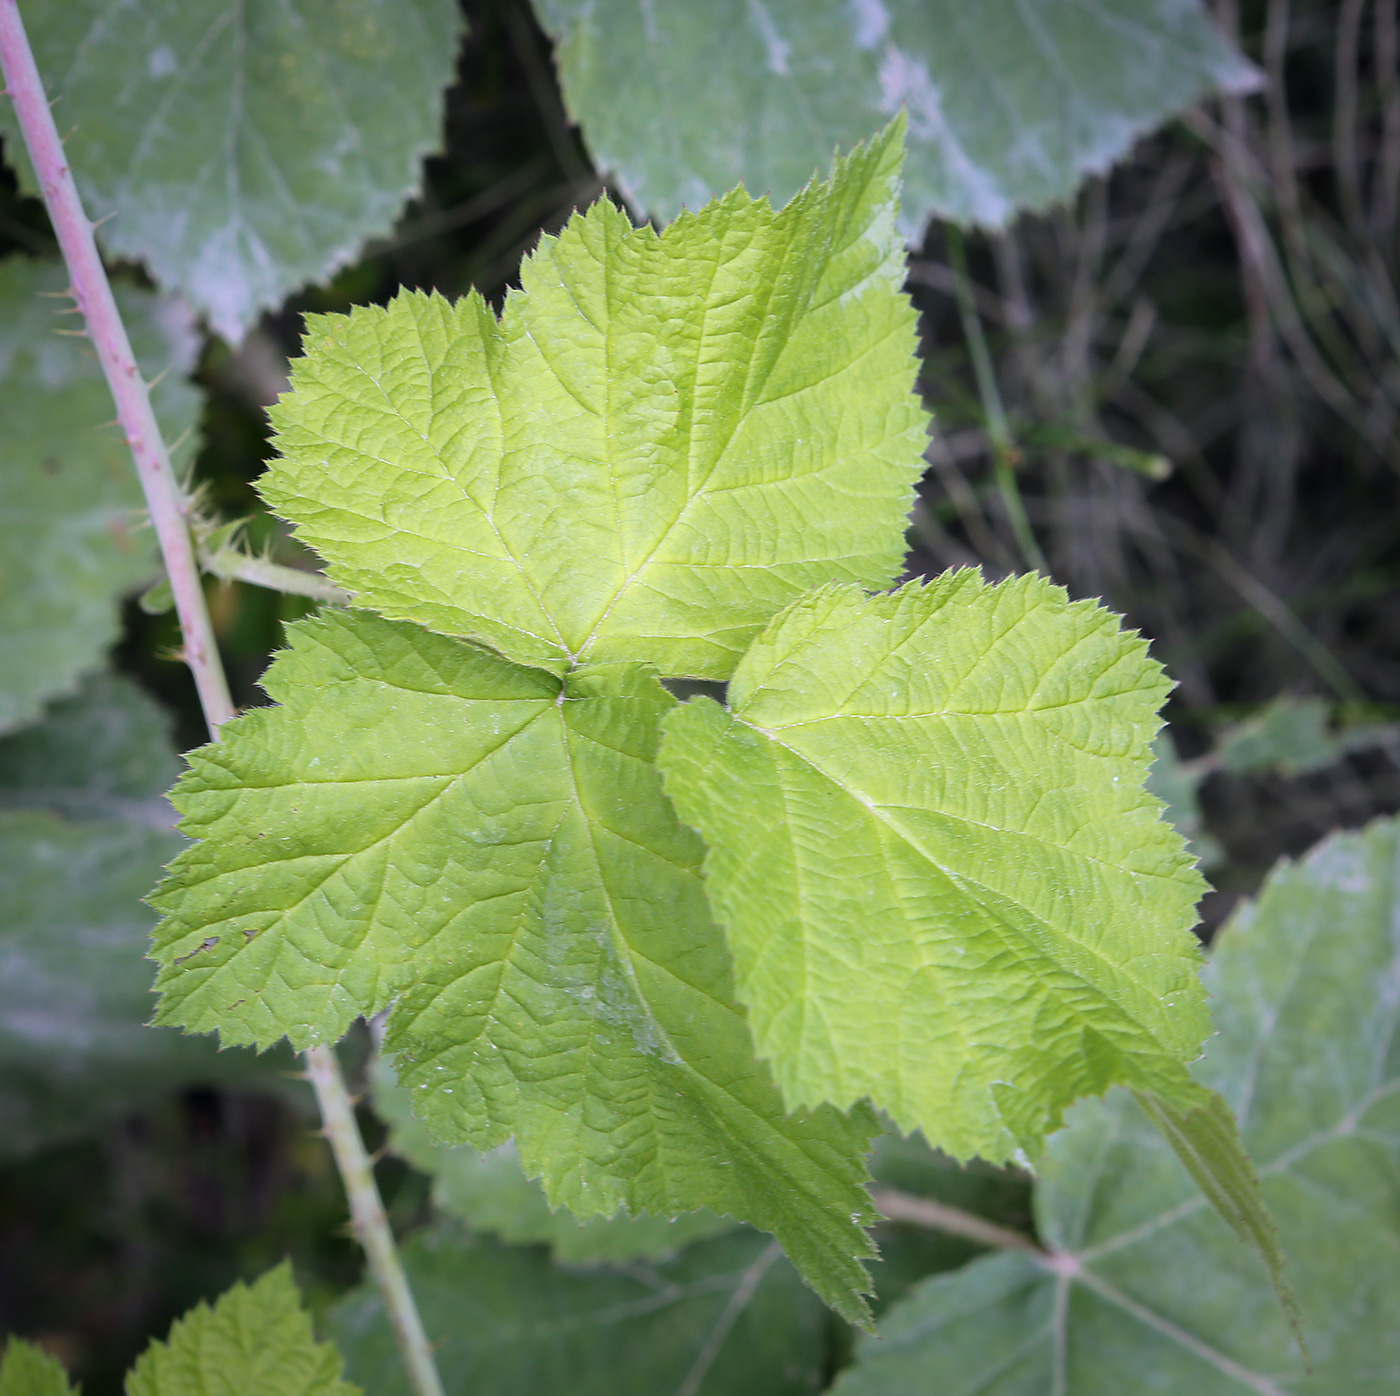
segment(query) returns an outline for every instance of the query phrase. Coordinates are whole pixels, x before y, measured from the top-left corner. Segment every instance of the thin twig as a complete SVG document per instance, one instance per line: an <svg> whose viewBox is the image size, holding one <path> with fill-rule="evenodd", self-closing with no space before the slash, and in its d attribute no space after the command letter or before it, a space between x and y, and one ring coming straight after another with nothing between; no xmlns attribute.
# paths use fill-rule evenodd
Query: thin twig
<svg viewBox="0 0 1400 1396"><path fill-rule="evenodd" d="M203 596L181 493L151 403L70 171L15 0L0 0L0 66L37 174L53 228L69 270L73 294L114 397L119 422L134 457L152 521L171 580L185 651L212 734L234 714Z"/></svg>
<svg viewBox="0 0 1400 1396"><path fill-rule="evenodd" d="M328 604L345 605L351 601L351 594L326 579L323 575L276 563L247 554L235 547L226 546L215 549L199 548L198 553L199 564L209 573L224 580L237 580L268 589L306 597Z"/></svg>
<svg viewBox="0 0 1400 1396"><path fill-rule="evenodd" d="M873 1203L887 1219L912 1224L958 1236L989 1248L1020 1251L1044 1260L1050 1255L1026 1235L991 1222L975 1214L947 1204L893 1189L876 1189L872 1195Z"/></svg>
<svg viewBox="0 0 1400 1396"><path fill-rule="evenodd" d="M363 1248L392 1325L416 1396L445 1396L433 1354L404 1271L374 1177L373 1164L365 1148L354 1113L353 1105L332 1046L310 1048L305 1054L310 1082L318 1100L324 1129L349 1198L356 1236Z"/></svg>
<svg viewBox="0 0 1400 1396"><path fill-rule="evenodd" d="M146 386L136 362L60 140L16 1L0 0L0 65L71 280L73 297L83 314L117 408L118 419L130 446L170 581L183 636L183 656L194 677L209 731L217 741L220 727L235 715L205 602L184 495L172 469ZM417 1396L443 1396L442 1386L400 1262L333 1049L319 1046L305 1053L308 1070L345 1185L356 1230L393 1323Z"/></svg>
<svg viewBox="0 0 1400 1396"><path fill-rule="evenodd" d="M1031 528L1015 476L1018 453L1012 439L990 354L977 310L960 229L950 223L944 228L949 265L955 279L956 299L971 358L992 452L995 478L1009 522L1026 566L1034 570L1048 571L1042 552Z"/></svg>

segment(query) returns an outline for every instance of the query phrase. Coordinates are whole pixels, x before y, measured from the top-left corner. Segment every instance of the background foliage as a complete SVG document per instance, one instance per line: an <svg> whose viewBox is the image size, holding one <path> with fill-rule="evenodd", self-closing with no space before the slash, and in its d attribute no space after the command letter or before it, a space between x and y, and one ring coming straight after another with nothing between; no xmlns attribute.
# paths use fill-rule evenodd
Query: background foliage
<svg viewBox="0 0 1400 1396"><path fill-rule="evenodd" d="M197 34L146 7L160 33L102 30L75 70L52 60L99 217L124 181L145 177L150 226L108 225L109 255L159 259L161 287L132 265L131 305L182 288L223 336L196 339L187 313L142 310L174 437L184 434L210 520L245 518L244 539L292 567L309 563L251 491L267 456L265 407L284 386L305 313L385 301L400 286L501 299L528 245L606 188L662 218L741 177L784 198L837 141L868 133L814 123L789 144L769 138L786 100L845 115L903 97L928 161L911 169L911 228L927 210L1005 227L987 234L931 222L908 269L920 320L923 391L939 419L909 536L911 576L975 564L992 580L1042 561L1074 597L1101 597L1141 629L1178 684L1153 780L1208 866L1207 939L1280 856L1397 807L1400 395L1400 19L1387 0L1223 0L1214 16L1255 64L1249 70L1195 18L1179 21L1197 65L1169 91L1133 83L1129 112L1102 144L1102 83L1141 64L1083 66L1068 75L1091 135L1061 155L1088 183L1028 181L961 125L981 112L965 92L920 113L915 12L966 7L867 6L869 47L828 44L821 6L763 5L714 19L723 39L673 29L709 7L656 4L662 36L639 33L629 6L524 3L470 0L460 18L449 3L358 3L352 24L306 45L361 63L363 116L325 118L331 87L313 71L259 73L255 56L275 6L209 7ZM9 450L26 432L62 442L63 472L82 472L87 515L46 525L43 488L0 510L0 591L7 658L25 643L36 690L5 695L4 726L46 721L0 743L1 1071L8 1157L0 1167L0 1323L57 1351L91 1394L116 1390L131 1359L180 1312L291 1255L302 1287L370 1391L398 1382L351 1246L331 1234L343 1211L338 1184L281 1064L202 1052L145 1062L121 1030L103 1037L103 1003L64 1004L67 1057L50 1080L33 1057L45 1026L22 1011L51 988L32 929L72 917L106 946L139 942L149 918L133 904L172 839L150 799L165 783L161 721L133 688L95 679L134 766L93 762L69 780L58 755L102 652L162 705L183 750L201 735L169 615L134 598L155 575L145 543L123 532L133 497L96 371L69 342L39 334L8 311L0 330L0 399ZM430 1313L442 1275L499 1327L513 1285L549 1310L555 1334L442 1354L451 1388L559 1390L616 1353L669 1354L636 1391L819 1391L853 1355L850 1333L812 1301L760 1236L676 1227L677 1258L600 1237L623 1270L559 1270L509 1156L490 1179L469 1179L407 1140L379 1168L401 1228L424 1224L432 1195L479 1234L436 1219L408 1248ZM1043 1376L1056 1288L1036 1259L1004 1254L939 1279L973 1254L969 1243L896 1220L879 1227L878 1308L898 1303L885 1349L862 1349L840 1390L899 1392L898 1364L935 1328L951 1354L1022 1344L1028 1393ZM914 1141L882 1140L878 1182L1077 1249L1130 1225L1062 1187L1078 1155L1113 1139L1109 1169L1140 1180L1147 1211L1184 1186L1124 1103L1080 1107L1034 1199L1024 1175L955 1168ZM1277 889L1303 883L1314 923L1358 924L1355 961L1300 960L1295 972L1356 1002L1389 965L1376 909L1333 906L1349 876L1384 885L1394 829L1380 824L1360 841L1335 840L1235 920L1241 950L1212 969L1224 990L1247 974L1259 936L1290 936ZM211 603L241 703L265 702L255 683L301 600L237 582L211 583ZM159 155L211 128L237 137L245 181L181 217L162 180L190 178ZM54 247L22 173L0 183L0 276L32 283ZM1044 81L1012 5L985 7L1013 77L1000 107L1032 129ZM1396 1143L1385 1125L1368 1157L1331 1160L1302 1217L1274 1195L1284 1229L1315 1225L1318 1191L1384 1189ZM1322 1010L1270 1042L1296 1072L1366 1046ZM1300 1294L1316 1342L1327 1342L1331 1243L1299 1230ZM629 80L655 84L657 109L709 112L706 142L689 150L674 124L598 105ZM1114 1351L1116 1311L1087 1282L1071 1285L1074 1351ZM1217 1349L1241 1364L1274 1316L1262 1301L1231 1289ZM29 5L41 62L91 25L92 5ZM247 72L198 67L199 44L238 11L250 26ZM1189 1225L1160 1239L1163 1275L1211 1264L1217 1241ZM32 872L48 858L93 871L33 905ZM406 68L377 62L376 28L409 11ZM326 136L297 167L258 155L291 129ZM144 66L145 81L181 84L150 111L116 79ZM1371 1231L1375 1295L1389 1294L1394 1238ZM1234 1392L1239 1381L1191 1358L1178 1380ZM127 959L103 993L139 996L146 967ZM1072 1392L1112 1389L1115 1375L1075 1366ZM1091 28L1125 8L1105 0L1070 8ZM1162 1294L1156 1311L1179 1325L1193 1295ZM1012 219L1001 186L1041 211ZM1221 1051L1247 1050L1248 1025L1235 1026ZM305 206L291 218L278 190L296 187ZM398 214L429 150L421 192ZM1345 1343L1369 1332L1366 1301ZM212 265L223 300L199 290ZM123 120L88 118L89 99ZM655 59L682 50L683 74ZM191 362L200 399L180 386Z"/></svg>

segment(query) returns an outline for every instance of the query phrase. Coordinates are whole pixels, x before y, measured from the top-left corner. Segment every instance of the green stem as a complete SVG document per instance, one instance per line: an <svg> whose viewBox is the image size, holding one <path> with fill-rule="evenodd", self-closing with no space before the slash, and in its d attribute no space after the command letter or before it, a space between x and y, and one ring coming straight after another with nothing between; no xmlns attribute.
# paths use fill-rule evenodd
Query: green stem
<svg viewBox="0 0 1400 1396"><path fill-rule="evenodd" d="M347 1194L355 1230L387 1312L416 1396L445 1396L431 1346L424 1329L386 1215L346 1086L333 1046L311 1047L306 1053L307 1075L315 1091L323 1123L323 1132L329 1142Z"/></svg>
<svg viewBox="0 0 1400 1396"><path fill-rule="evenodd" d="M330 582L322 575L283 565L245 554L237 548L225 546L211 550L201 547L198 551L199 562L205 571L224 580L237 580L268 589L307 597L324 603L342 605L350 603L352 594Z"/></svg>
<svg viewBox="0 0 1400 1396"><path fill-rule="evenodd" d="M1011 527L1024 561L1031 570L1048 571L1045 559L1031 528L1015 475L1019 452L1012 438L986 338L976 309L961 230L951 222L944 226L949 265L952 273L960 319L971 358L993 460L994 477Z"/></svg>

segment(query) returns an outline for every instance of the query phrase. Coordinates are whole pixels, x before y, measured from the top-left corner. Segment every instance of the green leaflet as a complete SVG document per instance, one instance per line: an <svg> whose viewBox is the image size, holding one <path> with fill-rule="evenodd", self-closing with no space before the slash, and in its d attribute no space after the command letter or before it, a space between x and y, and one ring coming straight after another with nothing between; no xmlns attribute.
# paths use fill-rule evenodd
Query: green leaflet
<svg viewBox="0 0 1400 1396"><path fill-rule="evenodd" d="M663 1258L696 1241L733 1229L733 1223L703 1210L675 1218L625 1214L581 1222L565 1208L551 1209L539 1182L527 1177L512 1139L482 1155L468 1145L445 1146L434 1141L428 1128L412 1113L410 1094L398 1085L391 1067L381 1056L373 1067L373 1103L376 1112L390 1128L389 1149L433 1178L432 1199L437 1210L466 1222L474 1232L494 1235L510 1243L548 1243L558 1260L577 1264Z"/></svg>
<svg viewBox="0 0 1400 1396"><path fill-rule="evenodd" d="M79 1396L60 1363L33 1344L22 1339L11 1337L6 1344L3 1357L0 1361L0 1396Z"/></svg>
<svg viewBox="0 0 1400 1396"><path fill-rule="evenodd" d="M653 763L659 717L675 703L640 665L594 667L561 680L421 628L350 611L299 623L265 683L281 707L254 710L226 726L223 743L197 750L173 798L196 845L177 857L153 904L168 914L153 937L163 997L157 1020L264 1046L286 1033L297 1047L336 1039L355 1017L394 1005L386 1045L419 1113L439 1138L491 1150L513 1134L528 1174L541 1176L549 1201L585 1218L626 1209L670 1215L705 1207L774 1232L819 1294L859 1320L868 1207L863 1156L875 1127L863 1111L850 1122L828 1107L788 1117L765 1069L755 1063L743 1015L732 999L728 956L704 906L698 839L674 821Z"/></svg>
<svg viewBox="0 0 1400 1396"><path fill-rule="evenodd" d="M831 1364L831 1325L773 1242L751 1232L739 1232L693 1246L679 1256L656 1264L580 1271L552 1265L541 1248L506 1248L487 1242L470 1242L455 1227L440 1225L409 1240L402 1255L449 1396L816 1396ZM374 1396L409 1396L388 1324L373 1288L367 1284L334 1309L330 1327L351 1372Z"/></svg>
<svg viewBox="0 0 1400 1396"><path fill-rule="evenodd" d="M803 589L837 578L883 587L901 565L903 521L921 465L926 417L913 396L915 313L901 290L905 263L894 223L903 127L897 122L778 212L737 189L658 234L601 200L528 258L499 322L476 293L456 303L414 293L343 316L312 317L291 392L272 412L280 451L260 489L365 608L485 641L516 661L563 671L570 663L648 662L664 673L725 679L754 632Z"/></svg>
<svg viewBox="0 0 1400 1396"><path fill-rule="evenodd" d="M260 1061L247 1052L216 1052L213 1043L147 1027L151 1009L149 967L141 961L153 919L140 900L163 864L181 846L162 793L177 769L163 714L127 680L100 675L78 697L55 704L42 724L0 740L0 1119L0 1158L12 1157L80 1136L105 1120L188 1084L218 1081L285 1088L274 1061Z"/></svg>
<svg viewBox="0 0 1400 1396"><path fill-rule="evenodd" d="M1222 40L1199 0L1085 0L1051 4L996 0L684 0L535 0L542 20L556 40L563 94L598 163L637 206L665 219L738 182L781 203L826 162L833 147L858 141L905 105L909 115L907 227L917 235L930 215L987 226L1006 225L1017 211L1068 199L1084 175L1105 170L1142 135L1216 86L1236 92L1253 85L1253 70Z"/></svg>
<svg viewBox="0 0 1400 1396"><path fill-rule="evenodd" d="M1036 1148L1070 1101L1123 1080L1170 1095L1209 1029L1191 927L1202 882L1142 783L1167 683L1137 637L1122 633L1114 616L1031 575L988 588L969 570L875 598L844 586L824 588L784 611L757 640L730 684L730 710L696 699L668 718L661 764L680 815L706 836L708 893L734 953L739 999L748 1006L756 1041L790 1104L871 1102L954 1156L1002 1160Z"/></svg>
<svg viewBox="0 0 1400 1396"><path fill-rule="evenodd" d="M134 531L143 496L119 431L100 429L113 418L113 402L95 357L86 342L54 332L75 327L70 301L57 295L68 283L61 265L12 255L0 262L0 597L0 733L34 720L47 698L73 691L81 674L97 668L118 634L117 598L150 579L156 570L150 540ZM139 360L148 378L163 375L152 396L168 440L180 444L194 424L198 399L183 376L193 362L198 344L175 305L123 287L118 297ZM187 450L177 453L177 466L189 458Z"/></svg>
<svg viewBox="0 0 1400 1396"><path fill-rule="evenodd" d="M1278 1241L1228 1110L1184 1070L1209 1030L1192 927L1203 882L1144 782L1167 682L1139 637L1121 631L1114 615L1031 574L989 588L969 569L873 598L846 586L825 587L788 608L757 639L729 685L730 709L700 698L669 716L660 761L677 812L705 836L708 895L733 951L738 998L748 1007L755 1040L790 1105L870 1103L956 1157L999 1161L1036 1153L1071 1101L1124 1082L1140 1092L1220 1213L1264 1256L1287 1308Z"/></svg>
<svg viewBox="0 0 1400 1396"><path fill-rule="evenodd" d="M186 296L227 340L237 343L263 310L278 305L296 286L325 278L353 258L367 238L387 231L419 183L421 159L440 141L441 91L452 79L461 21L453 0L336 0L336 4L292 4L274 0L156 0L114 6L103 0L26 4L23 15L49 92L60 105L67 149L89 216L103 221L98 236L109 256L143 261L161 286ZM0 105L0 124L11 159L21 147L9 103ZM36 189L26 158L17 162L27 188Z"/></svg>
<svg viewBox="0 0 1400 1396"><path fill-rule="evenodd" d="M1228 1232L1203 1204L1185 1171L1126 1093L1075 1107L1069 1126L1048 1148L1037 1193L1041 1235L1062 1257L1058 1275L1028 1257L996 1256L927 1283L889 1313L879 1343L862 1346L859 1363L836 1384L840 1396L923 1396L932 1370L949 1390L995 1391L1000 1396L1114 1396L1143 1388L1149 1372L1158 1390L1212 1396L1387 1396L1400 1386L1400 1332L1394 1321L1395 1294L1400 1291L1400 1230L1393 1201L1400 1167L1400 1054L1395 1033L1400 962L1396 912L1400 899L1400 823L1389 819L1324 842L1301 863L1279 866L1256 903L1244 906L1220 934L1206 973L1218 1029L1196 1074L1233 1105L1283 1239L1313 1359L1309 1376L1260 1267L1244 1263Z"/></svg>
<svg viewBox="0 0 1400 1396"><path fill-rule="evenodd" d="M361 1396L360 1389L341 1379L341 1356L331 1345L315 1342L310 1319L302 1308L289 1264L285 1262L250 1285L236 1284L211 1307L203 1302L174 1324L166 1341L151 1344L128 1375L125 1396Z"/></svg>

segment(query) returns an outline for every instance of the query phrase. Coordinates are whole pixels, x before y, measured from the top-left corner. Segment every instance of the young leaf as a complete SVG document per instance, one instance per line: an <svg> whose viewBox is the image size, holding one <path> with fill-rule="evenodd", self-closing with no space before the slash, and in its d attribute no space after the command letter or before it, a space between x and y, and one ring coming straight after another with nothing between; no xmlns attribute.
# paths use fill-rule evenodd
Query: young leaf
<svg viewBox="0 0 1400 1396"><path fill-rule="evenodd" d="M110 256L144 262L162 287L185 295L226 339L236 344L263 310L276 306L298 285L324 279L354 257L368 237L387 231L419 183L420 161L440 141L440 93L452 78L461 22L454 0L338 0L333 6L277 4L261 0L153 0L113 6L103 0L25 6L26 25L51 97L60 104L67 153L89 215L102 223L98 236ZM0 104L0 128L12 160L22 148L9 103ZM37 189L27 159L16 159L24 185Z"/></svg>
<svg viewBox="0 0 1400 1396"><path fill-rule="evenodd" d="M154 876L180 845L163 792L177 766L162 713L127 681L105 676L91 682L79 697L56 704L42 725L0 740L0 1119L0 1157L15 1156L81 1135L106 1119L190 1083L225 1081L281 1086L276 1061L260 1061L248 1053L217 1053L212 1043L150 1028L149 967L141 962L153 917L139 902Z"/></svg>
<svg viewBox="0 0 1400 1396"><path fill-rule="evenodd" d="M910 116L907 227L917 234L931 215L987 226L1003 226L1019 211L1068 199L1084 175L1105 170L1147 132L1215 87L1237 92L1253 84L1253 70L1220 37L1199 0L1080 0L1073 4L1029 4L1006 0L709 0L701 6L686 0L535 0L542 20L555 39L564 96L596 159L637 207L666 219L739 181L782 202L828 159L833 146L853 144L905 105Z"/></svg>
<svg viewBox="0 0 1400 1396"><path fill-rule="evenodd" d="M315 1342L310 1319L304 1310L287 1261L248 1286L238 1282L211 1307L203 1302L174 1324L166 1341L151 1344L126 1378L126 1396L276 1396L362 1396L358 1388L343 1380L341 1355L330 1345Z"/></svg>
<svg viewBox="0 0 1400 1396"><path fill-rule="evenodd" d="M387 1061L381 1057L374 1063L373 1109L390 1128L388 1148L433 1179L432 1198L437 1210L466 1222L474 1232L493 1235L513 1244L546 1242L558 1260L575 1264L655 1259L670 1255L692 1243L732 1229L735 1223L702 1210L674 1218L626 1214L580 1222L566 1207L552 1210L538 1181L527 1177L512 1139L482 1154L468 1145L447 1146L436 1142L427 1127L412 1112L409 1091L399 1086Z"/></svg>
<svg viewBox="0 0 1400 1396"><path fill-rule="evenodd" d="M1171 1097L1208 1030L1192 923L1202 883L1156 801L1141 789L1167 683L1139 638L1121 631L1114 616L1031 575L990 587L965 570L876 598L846 586L826 587L788 608L756 640L730 684L730 710L698 698L668 717L661 764L680 815L706 836L708 893L734 953L738 996L748 1008L756 1041L790 1105L849 1104L864 1097L950 1154L1000 1161L1037 1148L1068 1102L1124 1081Z"/></svg>
<svg viewBox="0 0 1400 1396"><path fill-rule="evenodd" d="M5 658L0 675L0 733L34 720L47 698L73 691L80 675L97 667L118 633L117 597L149 579L155 569L150 544L135 531L143 496L119 431L100 428L113 417L112 401L96 359L85 342L54 333L78 323L57 313L72 306L57 295L67 284L62 266L12 255L0 262L0 535L0 642ZM170 440L177 441L193 426L198 398L182 376L193 363L196 341L173 307L139 292L125 291L118 297L144 373L165 375L154 391L155 406Z"/></svg>
<svg viewBox="0 0 1400 1396"><path fill-rule="evenodd" d="M527 1173L541 1176L548 1199L584 1218L627 1210L670 1215L705 1207L774 1232L819 1294L859 1319L868 1208L863 1157L875 1125L864 1111L849 1121L827 1106L788 1117L766 1071L754 1061L744 1016L733 1000L724 941L708 918L699 875L700 841L675 821L653 763L659 719L675 702L640 665L603 666L560 678L514 665L474 645L357 611L301 622L264 682L281 707L256 709L226 726L221 743L197 750L173 798L196 845L177 858L154 903L168 914L153 938L163 997L157 1020L264 1046L286 1033L297 1047L336 1039L355 1017L393 1006L386 1044L419 1112L439 1138L489 1151L514 1134Z"/></svg>
<svg viewBox="0 0 1400 1396"><path fill-rule="evenodd" d="M641 660L666 673L725 679L754 631L802 590L835 577L883 587L901 565L903 522L922 463L925 417L912 394L915 312L902 294L903 252L893 226L903 136L898 122L779 212L737 190L658 234L602 200L527 258L499 322L475 292L457 303L414 293L343 316L312 317L291 393L272 411L281 453L260 483L263 495L331 565L331 576L372 610L487 642L515 661L563 671L569 664Z"/></svg>
<svg viewBox="0 0 1400 1396"><path fill-rule="evenodd" d="M70 1382L61 1364L36 1346L22 1339L11 1337L6 1344L3 1356L0 1360L0 1396L79 1396L77 1389Z"/></svg>
<svg viewBox="0 0 1400 1396"><path fill-rule="evenodd" d="M652 1265L578 1271L552 1265L541 1248L509 1248L468 1240L454 1228L441 1225L408 1241L403 1258L449 1396L673 1396L807 1396L820 1390L831 1360L830 1326L774 1243L751 1232L740 1232L695 1245L674 1259ZM377 1396L410 1396L377 1295L366 1285L332 1311L332 1332L352 1374Z"/></svg>
<svg viewBox="0 0 1400 1396"><path fill-rule="evenodd" d="M1335 835L1301 862L1276 868L1258 901L1244 906L1221 932L1206 972L1217 1029L1195 1074L1233 1106L1281 1233L1313 1361L1309 1376L1264 1268L1246 1259L1157 1131L1125 1092L1074 1107L1068 1128L1049 1143L1037 1191L1041 1234L1056 1254L1049 1266L1024 1257L998 1256L923 1285L882 1323L882 1342L862 1347L858 1364L836 1386L840 1396L899 1396L925 1391L930 1369L951 1389L993 1390L1012 1396L1104 1396L1141 1388L1148 1371L1160 1389L1223 1396L1282 1396L1285 1392L1381 1396L1400 1387L1400 1332L1394 1322L1395 1295L1400 1292L1400 1227L1393 1204L1400 1160L1400 1055L1396 1052L1400 823L1385 818L1359 834Z"/></svg>

